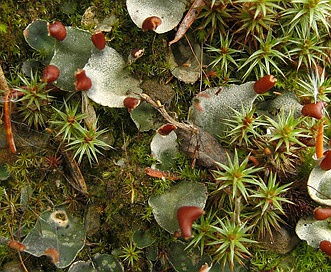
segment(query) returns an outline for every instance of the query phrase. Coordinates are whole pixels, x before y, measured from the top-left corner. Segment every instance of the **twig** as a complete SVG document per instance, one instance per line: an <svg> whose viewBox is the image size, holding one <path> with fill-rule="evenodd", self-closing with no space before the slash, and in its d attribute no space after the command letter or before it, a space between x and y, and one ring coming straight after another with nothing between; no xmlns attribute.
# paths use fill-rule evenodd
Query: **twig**
<svg viewBox="0 0 331 272"><path fill-rule="evenodd" d="M181 23L176 33L175 38L171 41L169 42L169 46L170 45L176 42L182 38L193 23L196 19L201 11L201 7L205 5L205 4L204 0L195 0L184 18Z"/></svg>
<svg viewBox="0 0 331 272"><path fill-rule="evenodd" d="M164 107L159 100L155 102L155 101L150 98L151 97L146 94L142 93L138 93L139 96L157 110L159 111L166 121L176 126L176 127L188 132L197 134L198 133L198 129L192 125L184 124L186 123L179 122L172 118L165 109Z"/></svg>
<svg viewBox="0 0 331 272"><path fill-rule="evenodd" d="M322 121L319 125L318 131L316 139L315 150L316 148L315 154L316 152L316 158L319 159L323 157L323 144L324 126L324 121Z"/></svg>
<svg viewBox="0 0 331 272"><path fill-rule="evenodd" d="M4 91L4 104L3 108L4 114L4 124L5 124L7 140L9 145L10 150L12 153L16 153L16 148L12 132L12 129L10 115L10 106L11 90L10 90L8 85L1 65L0 66L0 89Z"/></svg>

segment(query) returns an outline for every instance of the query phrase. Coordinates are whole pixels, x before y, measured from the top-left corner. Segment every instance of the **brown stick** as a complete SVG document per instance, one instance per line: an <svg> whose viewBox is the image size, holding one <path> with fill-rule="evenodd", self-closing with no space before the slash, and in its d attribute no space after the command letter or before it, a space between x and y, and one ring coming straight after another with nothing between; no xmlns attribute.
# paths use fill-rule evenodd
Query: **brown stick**
<svg viewBox="0 0 331 272"><path fill-rule="evenodd" d="M205 4L204 0L195 0L184 18L181 23L176 33L175 38L171 41L169 42L169 46L170 45L176 42L182 38L198 16L201 10L200 6L201 7L205 5Z"/></svg>
<svg viewBox="0 0 331 272"><path fill-rule="evenodd" d="M323 157L323 144L324 126L324 121L322 121L319 125L318 132L317 134L315 148L316 158L319 159Z"/></svg>
<svg viewBox="0 0 331 272"><path fill-rule="evenodd" d="M10 90L8 85L2 68L0 64L0 89L4 91L4 104L3 108L4 114L4 124L5 124L7 140L9 145L10 150L12 153L16 153L16 148L12 132L12 129L10 115L10 106L11 90Z"/></svg>
<svg viewBox="0 0 331 272"><path fill-rule="evenodd" d="M172 118L165 109L163 105L158 101L156 102L150 98L147 94L141 93L139 93L140 97L148 103L153 107L158 110L165 119L170 123L174 125L178 128L182 129L185 131L197 134L198 133L198 129L192 125L184 124L186 123L179 122Z"/></svg>

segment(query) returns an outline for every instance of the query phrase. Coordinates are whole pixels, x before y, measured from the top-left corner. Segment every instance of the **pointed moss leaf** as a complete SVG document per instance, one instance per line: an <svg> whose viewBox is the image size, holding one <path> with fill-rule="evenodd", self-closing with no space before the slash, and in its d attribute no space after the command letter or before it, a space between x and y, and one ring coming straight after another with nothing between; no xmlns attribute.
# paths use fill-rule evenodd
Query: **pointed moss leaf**
<svg viewBox="0 0 331 272"><path fill-rule="evenodd" d="M321 166L316 166L312 171L310 174L307 184L308 193L313 200L322 205L324 205L331 206L331 170L327 171L324 170L319 167Z"/></svg>
<svg viewBox="0 0 331 272"><path fill-rule="evenodd" d="M47 25L47 21L38 19L28 25L23 32L24 37L26 41L32 48L41 52L46 55L52 55L54 50L56 39L48 35Z"/></svg>
<svg viewBox="0 0 331 272"><path fill-rule="evenodd" d="M331 235L331 229L330 229L328 220L316 220L313 218L308 218L304 219L300 219L297 224L295 229L296 233L301 240L303 240L307 241L307 244L315 248L318 248L321 241L326 240L330 241Z"/></svg>
<svg viewBox="0 0 331 272"><path fill-rule="evenodd" d="M55 265L59 268L63 268L69 266L75 258L78 253L84 246L85 235L84 226L79 218L71 216L65 209L60 208L53 211L47 211L42 214L34 227L25 238L22 243L26 246L25 252L29 253L37 257L44 255L51 256Z"/></svg>
<svg viewBox="0 0 331 272"><path fill-rule="evenodd" d="M126 3L128 12L133 22L140 28L141 28L144 21L147 17L155 16L161 19L162 23L156 28L155 33L163 33L167 32L171 30L177 26L181 20L185 11L186 5L186 0L175 0L177 1L169 0L127 0Z"/></svg>
<svg viewBox="0 0 331 272"><path fill-rule="evenodd" d="M168 135L164 136L157 133L153 138L151 144L151 150L153 157L160 163L155 165L155 167L161 170L169 170L174 163L174 159L178 154L178 149L177 136L175 132L171 131Z"/></svg>
<svg viewBox="0 0 331 272"><path fill-rule="evenodd" d="M233 109L239 111L252 105L257 96L253 87L255 82L250 82L240 85L230 85L218 88L210 88L198 94L194 99L189 111L189 120L205 130L215 137L223 135L227 131L228 127L226 119L232 119L234 114Z"/></svg>
<svg viewBox="0 0 331 272"><path fill-rule="evenodd" d="M171 189L163 194L156 196L151 196L149 200L149 204L153 209L153 213L156 220L159 225L170 233L174 233L174 231L180 231L177 218L177 210L182 206L195 206L199 207L203 209L205 205L207 198L207 189L204 184L194 182L182 181L172 186Z"/></svg>
<svg viewBox="0 0 331 272"><path fill-rule="evenodd" d="M138 129L143 132L148 131L152 129L156 129L161 125L157 121L157 110L154 109L150 104L145 101L143 101L134 109L130 112L131 119L132 119Z"/></svg>
<svg viewBox="0 0 331 272"><path fill-rule="evenodd" d="M54 54L50 64L54 65L58 67L60 71L60 75L55 84L60 88L64 90L71 91L75 90L74 84L75 80L75 73L78 69L82 69L88 61L92 53L95 48L91 40L91 33L87 31L80 29L72 27L66 27L67 33L66 38L62 41L56 43Z"/></svg>
<svg viewBox="0 0 331 272"><path fill-rule="evenodd" d="M133 236L133 240L136 246L141 249L145 248L153 244L155 240L155 238L153 238L153 236L150 230L146 229L148 230L136 230Z"/></svg>
<svg viewBox="0 0 331 272"><path fill-rule="evenodd" d="M72 264L69 269L68 272L83 272L81 271L88 272L124 272L123 267L121 263L112 255L106 254L96 254L93 258L93 265L91 261L83 262L85 261L78 261Z"/></svg>
<svg viewBox="0 0 331 272"><path fill-rule="evenodd" d="M97 103L105 106L117 108L124 107L123 102L126 96L137 97L133 92L141 92L139 85L139 81L133 78L125 68L125 63L121 55L113 48L106 46L102 51L94 52L84 68L86 74L92 81L92 87L87 92L88 97Z"/></svg>
<svg viewBox="0 0 331 272"><path fill-rule="evenodd" d="M201 55L201 50L199 44L193 44L192 47L189 46L180 41L174 44L170 49L169 62L172 75L178 79L188 84L193 84L199 79L200 75L200 65L196 57ZM194 52L193 54L191 48L193 48Z"/></svg>

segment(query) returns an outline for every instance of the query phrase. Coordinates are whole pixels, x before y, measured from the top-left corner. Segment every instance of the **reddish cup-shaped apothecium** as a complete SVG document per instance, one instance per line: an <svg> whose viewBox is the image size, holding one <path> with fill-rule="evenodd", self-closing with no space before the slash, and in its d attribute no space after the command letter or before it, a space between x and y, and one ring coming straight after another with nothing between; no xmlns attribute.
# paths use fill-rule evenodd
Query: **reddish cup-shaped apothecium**
<svg viewBox="0 0 331 272"><path fill-rule="evenodd" d="M64 40L66 36L66 29L64 25L60 22L58 21L54 21L52 24L50 23L47 24L47 27L49 35L55 38L60 41Z"/></svg>
<svg viewBox="0 0 331 272"><path fill-rule="evenodd" d="M26 249L26 246L23 244L15 240L10 240L8 243L8 247L14 249L18 251L22 251Z"/></svg>
<svg viewBox="0 0 331 272"><path fill-rule="evenodd" d="M102 31L99 31L95 33L91 36L91 39L94 45L97 49L102 50L104 49L106 44L106 40L104 35Z"/></svg>
<svg viewBox="0 0 331 272"><path fill-rule="evenodd" d="M331 168L331 150L326 150L328 151L324 152L324 158L321 160L320 165L321 169L325 170L326 171L330 170Z"/></svg>
<svg viewBox="0 0 331 272"><path fill-rule="evenodd" d="M43 71L42 80L45 82L49 82L47 83L53 82L57 80L60 74L60 72L59 68L54 65L47 65Z"/></svg>
<svg viewBox="0 0 331 272"><path fill-rule="evenodd" d="M164 136L168 135L171 131L175 130L178 128L174 125L169 123L167 124L166 124L157 129L157 131L156 132L163 136Z"/></svg>
<svg viewBox="0 0 331 272"><path fill-rule="evenodd" d="M76 81L75 82L75 89L78 91L85 91L89 90L92 86L92 82L90 78L86 76L86 74L85 70L79 69L78 70L75 74Z"/></svg>
<svg viewBox="0 0 331 272"><path fill-rule="evenodd" d="M314 216L316 220L324 220L330 217L331 217L331 208L325 207L327 208L318 207L314 209Z"/></svg>
<svg viewBox="0 0 331 272"><path fill-rule="evenodd" d="M258 94L263 94L268 91L276 84L277 80L273 75L266 75L259 79L254 83L254 91Z"/></svg>
<svg viewBox="0 0 331 272"><path fill-rule="evenodd" d="M130 53L132 58L137 59L141 57L141 55L142 57L144 53L144 49L134 48Z"/></svg>
<svg viewBox="0 0 331 272"><path fill-rule="evenodd" d="M324 103L326 102L319 101L315 103L310 103L303 106L302 110L302 114L305 116L313 117L317 119L320 119L324 116L322 111L326 104Z"/></svg>
<svg viewBox="0 0 331 272"><path fill-rule="evenodd" d="M142 30L144 31L151 30L155 31L158 26L162 23L162 21L159 17L155 16L152 16L145 19L142 25Z"/></svg>
<svg viewBox="0 0 331 272"><path fill-rule="evenodd" d="M195 206L181 206L177 211L177 217L181 232L182 236L186 239L189 239L192 235L192 225L195 220L205 213L203 209L199 207Z"/></svg>
<svg viewBox="0 0 331 272"><path fill-rule="evenodd" d="M140 103L140 100L134 97L126 97L123 101L124 106L128 109L129 113L130 112L136 108Z"/></svg>
<svg viewBox="0 0 331 272"><path fill-rule="evenodd" d="M329 256L331 256L331 242L326 240L324 240L320 242L319 246L320 250L327 254Z"/></svg>
<svg viewBox="0 0 331 272"><path fill-rule="evenodd" d="M59 262L59 253L57 249L53 248L47 248L43 253L43 255L45 255L51 258L51 260L54 264L58 264Z"/></svg>

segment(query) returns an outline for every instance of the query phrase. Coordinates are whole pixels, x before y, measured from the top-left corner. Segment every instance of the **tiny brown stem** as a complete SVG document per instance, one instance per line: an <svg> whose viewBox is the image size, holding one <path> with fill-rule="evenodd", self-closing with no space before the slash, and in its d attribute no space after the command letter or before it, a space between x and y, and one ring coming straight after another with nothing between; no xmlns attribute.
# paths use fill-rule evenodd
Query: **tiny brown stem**
<svg viewBox="0 0 331 272"><path fill-rule="evenodd" d="M178 128L183 129L183 130L188 132L197 134L198 133L198 129L192 125L185 124L181 122L179 122L172 118L165 109L163 105L159 102L161 101L156 101L156 102L150 98L151 97L146 94L142 93L138 93L139 96L153 107L160 112L160 113L164 118L168 122L174 125Z"/></svg>
<svg viewBox="0 0 331 272"><path fill-rule="evenodd" d="M324 126L324 121L322 121L319 125L318 131L316 139L316 143L315 148L316 158L319 159L323 157L323 144Z"/></svg>
<svg viewBox="0 0 331 272"><path fill-rule="evenodd" d="M8 85L1 65L0 66L0 89L4 91L4 104L3 108L4 114L4 122L6 129L6 135L10 150L12 153L16 153L16 148L13 137L12 130L10 115L10 106L11 90L10 90Z"/></svg>

